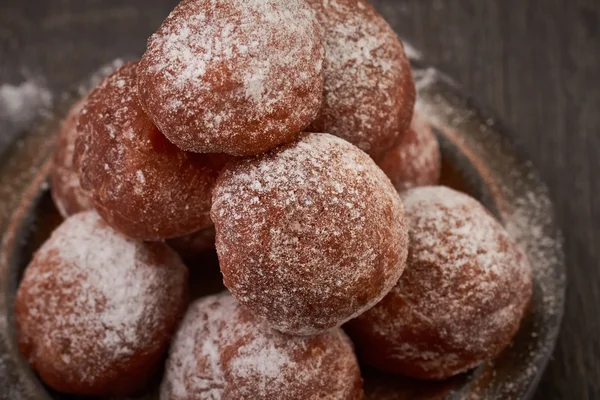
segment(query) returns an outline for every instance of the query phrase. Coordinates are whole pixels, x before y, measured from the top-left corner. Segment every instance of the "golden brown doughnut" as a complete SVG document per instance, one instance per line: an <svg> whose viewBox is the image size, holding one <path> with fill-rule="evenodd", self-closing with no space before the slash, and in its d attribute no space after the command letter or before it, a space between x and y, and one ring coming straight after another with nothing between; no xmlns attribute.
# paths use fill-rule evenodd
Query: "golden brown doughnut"
<svg viewBox="0 0 600 400"><path fill-rule="evenodd" d="M161 388L161 400L215 399L230 400L250 399L255 400L295 400L318 399L363 400L362 380L351 342L339 328L311 337L291 337L272 330L241 306L228 294L221 294L196 301L189 309L171 347Z"/></svg>
<svg viewBox="0 0 600 400"><path fill-rule="evenodd" d="M183 150L206 153L226 153L234 155L247 155L260 153L292 140L313 121L321 105L323 94L323 71L324 49L318 23L310 6L303 0L184 0L178 5L148 42L147 49L139 65L139 84L142 106L158 127L170 140Z"/></svg>
<svg viewBox="0 0 600 400"><path fill-rule="evenodd" d="M229 164L220 175L213 193L212 219L215 224L217 239L216 245L225 285L240 302L267 320L273 328L291 334L310 335L338 326L375 305L396 283L403 270L407 252L407 235L403 208L399 196L389 180L368 155L344 140L328 134L303 134L298 140L262 155Z"/></svg>
<svg viewBox="0 0 600 400"><path fill-rule="evenodd" d="M409 62L402 45L392 29L378 12L364 0L308 0L317 11L317 16L323 29L326 54L324 73L324 96L323 105L317 118L306 131L313 132L327 132L343 138L354 144L376 159L392 148L409 128L414 108L416 92Z"/></svg>
<svg viewBox="0 0 600 400"><path fill-rule="evenodd" d="M345 326L356 345L359 356L364 362L382 370L421 379L444 379L472 368L484 361L496 357L509 343L517 331L532 293L532 278L530 266L524 254L504 229L482 205L467 195L439 186L412 189L402 194L410 229L410 246L406 270L396 286L378 305Z"/></svg>
<svg viewBox="0 0 600 400"><path fill-rule="evenodd" d="M111 228L92 210L74 215L63 222L35 254L23 277L15 299L15 318L18 334L19 350L45 383L54 389L66 393L90 396L114 396L134 393L142 390L158 370L161 360L187 304L187 270L177 255L163 243L145 243L125 238Z"/></svg>
<svg viewBox="0 0 600 400"><path fill-rule="evenodd" d="M138 103L136 80L136 63L131 63L122 67L102 82L89 96L80 118L78 128L80 135L76 143L75 161L80 167L81 186L90 193L96 210L111 226L130 237L145 240L158 240L186 235L210 226L211 191L219 171L226 159L224 155L188 153L180 150L166 139L145 114Z"/></svg>

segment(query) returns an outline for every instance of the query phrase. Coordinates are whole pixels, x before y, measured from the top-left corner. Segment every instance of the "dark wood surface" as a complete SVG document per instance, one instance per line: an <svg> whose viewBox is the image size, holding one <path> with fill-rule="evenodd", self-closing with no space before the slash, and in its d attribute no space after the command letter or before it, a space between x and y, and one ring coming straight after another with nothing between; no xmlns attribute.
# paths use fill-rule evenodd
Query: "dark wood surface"
<svg viewBox="0 0 600 400"><path fill-rule="evenodd" d="M564 324L556 351L537 393L536 399L600 399L600 180L595 177L600 167L600 0L374 0L402 36L423 54L423 59L453 77L481 102L490 106L518 133L517 140L529 155L550 187L556 206L556 213L565 234L569 286ZM131 47L123 37L138 41L140 51L149 32L135 30L135 21L143 20L146 26L156 26L176 1L148 0L143 7L135 8L114 0L54 0L50 1L0 0L0 82L18 82L29 75L47 75L46 84L55 93L80 80L100 65L120 55L131 54ZM111 6L110 17L116 20L131 19L133 27L124 32L106 23L99 11ZM98 49L92 56L80 57L69 44L83 40ZM66 26L84 26L90 36L79 36ZM69 20L69 9L77 9L77 20Z"/></svg>
<svg viewBox="0 0 600 400"><path fill-rule="evenodd" d="M557 217L564 230L568 269L568 290L565 317L556 352L540 385L536 399L600 399L600 180L598 176L600 169L600 0L413 0L396 2L394 9L383 7L399 33L423 54L424 59L453 77L478 99L490 106L518 133L517 139L528 153L550 187L556 206Z"/></svg>

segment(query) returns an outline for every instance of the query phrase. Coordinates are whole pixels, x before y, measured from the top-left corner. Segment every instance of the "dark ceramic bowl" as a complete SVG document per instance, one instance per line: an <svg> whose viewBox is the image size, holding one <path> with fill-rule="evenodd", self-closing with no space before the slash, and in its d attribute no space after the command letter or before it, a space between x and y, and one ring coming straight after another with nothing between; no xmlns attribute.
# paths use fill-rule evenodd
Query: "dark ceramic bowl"
<svg viewBox="0 0 600 400"><path fill-rule="evenodd" d="M534 291L530 308L512 345L499 357L468 373L443 382L420 382L382 374L368 369L364 370L367 400L434 399L527 399L533 393L553 349L560 325L564 302L565 270L560 233L556 225L547 190L530 163L513 145L512 134L488 111L463 94L459 86L435 70L416 64L414 68L419 94L418 111L434 126L442 147L443 159L442 183L468 193L480 200L504 225L512 236L522 245L532 263L534 274ZM70 104L76 101L82 90L74 90L61 96L61 105L36 123L37 127L14 135L18 139L5 146L0 164L0 228L3 236L0 260L0 399L15 400L73 398L55 393L44 386L17 351L12 309L14 296L24 270L34 252L61 220L49 196L47 180L53 146L53 137ZM102 6L93 1L90 9L82 9L73 3L63 16L46 21L36 42L39 47L30 49L32 60L42 53L47 55L46 66L56 66L48 49L57 46L55 38L77 34L61 57L83 57L84 61L74 61L70 75L63 70L54 72L53 83L60 87L92 71L91 63L101 64L120 56L141 53L145 39L167 13L171 5L161 3L161 8L143 8L143 2L131 0ZM90 20L84 23L72 14L78 12ZM143 398L156 398L156 390L150 390ZM86 77L84 87L91 83ZM109 33L103 27L112 27Z"/></svg>

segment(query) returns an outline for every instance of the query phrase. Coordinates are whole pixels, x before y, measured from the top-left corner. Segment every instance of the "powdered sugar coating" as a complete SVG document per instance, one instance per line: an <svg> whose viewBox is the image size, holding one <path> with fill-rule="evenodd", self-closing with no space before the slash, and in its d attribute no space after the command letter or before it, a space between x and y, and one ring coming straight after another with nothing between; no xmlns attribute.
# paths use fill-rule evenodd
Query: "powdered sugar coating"
<svg viewBox="0 0 600 400"><path fill-rule="evenodd" d="M271 326L284 332L303 335L314 334L339 325L372 307L394 286L403 270L407 252L407 235L402 204L396 191L386 176L367 155L346 141L328 134L303 134L297 141L260 156L233 163L224 169L215 187L211 215L217 231L217 250L225 284L239 301L257 314L266 318Z"/></svg>
<svg viewBox="0 0 600 400"><path fill-rule="evenodd" d="M78 171L73 162L73 156L75 148L75 142L78 136L77 127L79 116L85 104L86 99L84 98L75 103L70 110L67 116L61 125L57 138L56 150L54 158L54 167L51 175L52 193L52 197L56 206L60 213L65 218L75 213L91 209L92 205L89 194L81 188Z"/></svg>
<svg viewBox="0 0 600 400"><path fill-rule="evenodd" d="M310 0L324 31L326 58L324 71L325 81L324 85L325 95L319 117L309 126L309 131L326 132L339 136L351 142L373 157L378 158L395 145L402 134L408 130L411 121L415 100L415 87L409 62L402 45L392 29L378 12L364 0Z"/></svg>
<svg viewBox="0 0 600 400"><path fill-rule="evenodd" d="M177 255L162 243L150 244L127 239L110 228L95 212L89 211L68 218L36 253L21 282L15 301L15 312L20 350L47 384L59 391L83 395L102 396L132 393L142 389L157 369L170 337L185 309L187 296L187 270Z"/></svg>
<svg viewBox="0 0 600 400"><path fill-rule="evenodd" d="M439 181L441 173L441 155L438 141L429 124L423 120L415 113L409 130L402 138L399 144L385 155L378 164L390 179L398 191L404 191L414 187L436 185Z"/></svg>
<svg viewBox="0 0 600 400"><path fill-rule="evenodd" d="M517 330L532 293L531 268L524 254L504 229L475 199L446 187L423 187L409 190L402 195L409 221L410 245L406 271L394 289L376 306L347 325L347 330L356 343L360 356L368 363L383 370L423 379L443 379L469 369L498 355L508 344Z"/></svg>
<svg viewBox="0 0 600 400"><path fill-rule="evenodd" d="M243 1L221 0L184 0L178 5L148 42L147 50L139 65L139 83L142 105L158 127L171 141L184 150L198 152L222 152L234 155L256 154L290 141L315 118L322 102L324 49L320 32L313 10L302 0L247 0Z"/></svg>
<svg viewBox="0 0 600 400"><path fill-rule="evenodd" d="M161 400L213 399L298 400L362 400L362 380L351 342L339 328L311 337L291 337L272 330L240 305L231 295L225 293L196 301L189 309L172 344L161 389Z"/></svg>
<svg viewBox="0 0 600 400"><path fill-rule="evenodd" d="M183 152L167 140L144 113L138 102L136 80L137 63L128 63L102 82L90 95L81 115L78 127L81 136L77 139L75 159L80 165L81 186L91 193L95 208L110 225L130 237L146 240L158 240L190 234L210 225L211 191L219 171L225 159L223 155L195 154Z"/></svg>

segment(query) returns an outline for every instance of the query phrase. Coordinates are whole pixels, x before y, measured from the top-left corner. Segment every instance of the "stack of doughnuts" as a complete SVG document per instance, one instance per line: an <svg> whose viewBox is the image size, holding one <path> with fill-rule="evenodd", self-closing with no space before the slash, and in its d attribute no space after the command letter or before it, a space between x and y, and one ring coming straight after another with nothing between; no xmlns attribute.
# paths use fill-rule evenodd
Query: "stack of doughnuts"
<svg viewBox="0 0 600 400"><path fill-rule="evenodd" d="M531 271L526 257L498 222L475 198L437 185L440 175L440 148L426 116L414 116L415 87L404 48L386 21L365 0L183 0L149 39L142 60L121 66L73 107L59 131L51 189L56 206L66 219L34 255L14 299L19 349L46 384L61 393L98 397L137 394L159 378L161 400L216 399L363 399L361 365L420 379L444 379L468 370L501 353L516 333L531 296ZM190 292L196 293L183 258L202 277L202 258L216 250L226 291L190 301Z"/></svg>

